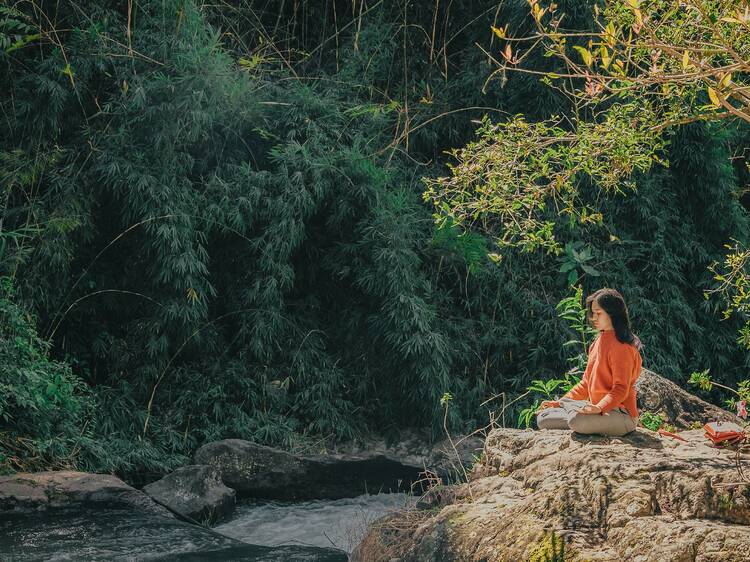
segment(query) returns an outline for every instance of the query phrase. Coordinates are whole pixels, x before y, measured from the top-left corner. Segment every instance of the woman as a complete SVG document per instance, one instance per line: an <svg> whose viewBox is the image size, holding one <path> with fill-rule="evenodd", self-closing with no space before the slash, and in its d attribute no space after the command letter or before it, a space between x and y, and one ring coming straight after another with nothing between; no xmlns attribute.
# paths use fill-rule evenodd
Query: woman
<svg viewBox="0 0 750 562"><path fill-rule="evenodd" d="M602 288L585 299L590 324L600 333L589 348L587 365L581 381L572 388L558 401L543 401L537 411L537 424L540 429L571 429L577 433L622 436L636 429L638 418L635 384L641 370L640 341L631 331L627 308L621 294L614 289Z"/></svg>

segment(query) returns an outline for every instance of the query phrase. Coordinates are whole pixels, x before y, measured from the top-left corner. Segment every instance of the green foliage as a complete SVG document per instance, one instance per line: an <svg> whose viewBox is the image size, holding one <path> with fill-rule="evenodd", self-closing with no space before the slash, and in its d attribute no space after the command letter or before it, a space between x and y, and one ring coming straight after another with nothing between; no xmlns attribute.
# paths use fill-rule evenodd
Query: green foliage
<svg viewBox="0 0 750 562"><path fill-rule="evenodd" d="M536 202L532 185L522 201L541 227L529 248L555 242L569 250L555 257L511 246L496 254L496 238L450 217L436 226L420 178L445 176L446 150L468 143L485 112L523 115L526 122L558 115L563 136L570 108L562 97L532 77L515 75L487 85L487 59L475 44L485 45L495 12L471 3L458 13L443 2L422 11L402 0L376 3L359 18L349 2L325 3L239 2L232 5L174 1L137 3L129 35L126 13L109 3L63 0L48 23L29 3L17 3L14 18L56 39L0 54L0 66L9 86L0 95L7 134L0 137L0 268L17 289L8 304L32 312L56 370L38 380L53 382L65 430L46 460L143 479L185 462L196 447L209 440L238 437L292 449L322 440L343 440L372 430L396 435L406 425L432 426L434 432L465 431L487 416L478 405L494 393L521 394L533 378L544 382L537 396L562 390L580 373L589 341L581 297L599 285L617 286L627 297L648 365L677 379L693 363L710 365L729 384L745 372L746 358L734 350L736 318L721 323L712 302L704 302L694 288L707 286L706 265L721 258L725 240L748 235L734 170L726 157L744 142L744 133L688 126L669 140L671 169L652 170L638 179L639 190L626 199L598 201L599 187L584 180L609 171L587 167L587 147L557 149L557 156L582 163L575 196L592 209L600 202L605 210L559 221L558 206ZM526 3L500 7L512 33L530 29ZM571 22L585 24L589 11L570 2ZM503 169L497 171L508 194L521 185ZM48 430L43 425L23 431L43 444ZM554 60L539 56L528 61L554 72ZM505 412L514 420L527 404L518 401ZM574 297L568 287L572 271L579 285ZM551 173L560 162L548 158Z"/></svg>
<svg viewBox="0 0 750 562"><path fill-rule="evenodd" d="M10 125L20 146L3 146L3 173L10 179L5 220L16 234L33 224L26 246L35 252L33 261L13 255L12 269L19 273L19 298L33 305L60 355L68 356L100 399L96 426L99 437L117 456L102 456L101 466L128 474L165 471L205 440L236 436L293 448L305 436L349 439L367 426L396 429L404 423L442 425L439 397L449 388L462 398L447 420L453 425L467 423L483 390L467 373L453 373L454 357L466 364L475 353L469 341L455 347L452 340L463 329L484 333L488 318L453 326L444 320L459 315L465 298L452 280L487 270L483 238L435 231L419 201L418 181L404 162L370 158L371 145L388 142L382 126L394 120L392 104L383 111L360 111L371 102L322 81L308 85L263 70L268 58L259 55L251 65L235 60L219 43L219 36L193 2L142 3L137 9L138 33L125 38L122 15L96 3L60 10L62 26L81 29L66 37L65 60L55 50L24 53L25 61L7 61L14 80L11 100L23 100ZM32 109L39 75L44 78L52 104ZM54 146L54 158L42 159L43 173L17 175ZM102 56L114 44L131 44L136 56ZM371 27L358 43L379 39ZM500 279L490 275L486 292L493 292Z"/></svg>
<svg viewBox="0 0 750 562"><path fill-rule="evenodd" d="M735 503L731 495L727 494L719 494L717 497L719 504L719 508L723 510L729 510L734 509Z"/></svg>
<svg viewBox="0 0 750 562"><path fill-rule="evenodd" d="M37 33L31 33L34 29L30 18L15 8L10 6L0 6L0 50L10 53L42 37Z"/></svg>
<svg viewBox="0 0 750 562"><path fill-rule="evenodd" d="M643 426L655 432L659 430L665 423L666 419L663 414L659 413L655 414L650 412L643 412L640 416L640 421Z"/></svg>
<svg viewBox="0 0 750 562"><path fill-rule="evenodd" d="M712 263L709 267L716 285L704 291L704 296L707 300L712 294L717 294L727 304L722 316L726 319L735 314L745 322L739 332L738 343L750 351L750 272L748 272L748 259L750 259L750 250L746 249L741 242L734 240L732 244L724 245L729 250L720 266L717 262Z"/></svg>
<svg viewBox="0 0 750 562"><path fill-rule="evenodd" d="M572 346L580 347L579 353L567 360L575 363L573 367L564 374L562 379L534 380L527 389L527 393L534 393L536 397L534 403L520 411L517 424L529 428L542 400L553 400L553 393L560 387L564 394L580 381L587 362L588 340L596 332L588 323L586 319L586 310L582 297L582 288L578 285L572 295L560 300L556 306L558 316L566 321L571 329L576 333L577 337L564 343L563 347L568 348Z"/></svg>
<svg viewBox="0 0 750 562"><path fill-rule="evenodd" d="M696 386L701 390L705 392L709 392L716 386L729 391L733 393L737 398L728 398L724 403L728 409L732 410L737 409L737 413L744 418L747 416L746 411L746 406L750 401L750 379L743 380L738 382L736 389L719 383L712 379L710 373L710 368L704 370L691 373L688 383Z"/></svg>
<svg viewBox="0 0 750 562"><path fill-rule="evenodd" d="M556 306L558 316L567 322L569 326L577 336L562 343L565 348L573 347L573 351L577 349L578 353L568 358L569 362L574 363L565 376L582 377L587 363L589 346L598 332L588 322L587 313L581 285L574 287L575 290L573 294L560 300ZM585 257L591 254L587 253L578 255Z"/></svg>
<svg viewBox="0 0 750 562"><path fill-rule="evenodd" d="M482 267L486 265L488 254L486 238L470 231L463 231L456 225L448 221L440 227L436 227L433 238L433 242L436 249L441 252L441 259L456 260L467 265L469 274L477 273Z"/></svg>
<svg viewBox="0 0 750 562"><path fill-rule="evenodd" d="M32 317L14 302L12 280L3 276L0 280L0 473L12 469L31 470L50 467L70 467L76 465L89 418L94 404L90 391L80 379L72 374L70 367L64 363L50 360L48 356L48 345L39 338Z"/></svg>
<svg viewBox="0 0 750 562"><path fill-rule="evenodd" d="M745 380L738 383L737 393L740 399L743 400L750 401L750 380Z"/></svg>
<svg viewBox="0 0 750 562"><path fill-rule="evenodd" d="M580 241L566 243L562 255L557 259L560 264L559 272L566 276L566 281L569 286L574 286L584 274L593 277L597 277L601 276L601 272L596 269L592 264L593 257L591 248Z"/></svg>
<svg viewBox="0 0 750 562"><path fill-rule="evenodd" d="M669 141L666 132L682 124L711 119L731 119L750 125L750 105L746 94L750 43L747 39L748 17L736 3L722 0L692 0L677 7L670 1L609 0L594 5L587 21L580 24L568 16L570 5L530 1L530 19L534 20L535 33L492 24L498 39L495 75L514 71L543 76L541 82L568 95L570 109L566 115L552 115L532 122L520 114L493 124L486 116L477 132L477 140L451 152L458 162L449 166L452 177L426 178L425 199L434 203L438 222L449 218L467 228L480 228L490 233L501 247L519 246L529 251L541 248L560 253L554 222L542 211L553 205L559 215L582 224L603 224L599 201L580 196L587 183L603 194L622 193L635 187L638 174L648 172L654 162L669 163L664 154ZM534 49L562 64L564 72L551 72L535 64Z"/></svg>
<svg viewBox="0 0 750 562"><path fill-rule="evenodd" d="M517 421L517 425L527 428L530 427L531 424L541 403L541 399L536 399L533 404L521 410L519 413Z"/></svg>
<svg viewBox="0 0 750 562"><path fill-rule="evenodd" d="M687 383L698 386L701 390L706 391L711 391L713 386L712 382L709 375L709 369L698 372L692 372Z"/></svg>
<svg viewBox="0 0 750 562"><path fill-rule="evenodd" d="M572 549L566 547L565 540L558 535L554 530L546 534L540 543L533 548L528 557L528 562L567 562L575 559L576 557Z"/></svg>
<svg viewBox="0 0 750 562"><path fill-rule="evenodd" d="M568 219L581 225L602 223L602 214L581 198L579 184L584 180L595 183L603 192L618 193L634 187L631 177L632 172L649 170L665 141L651 129L651 117L644 105L632 103L614 106L601 122L576 121L574 135L561 124L562 118L554 116L547 121L530 123L521 115L505 122L492 123L486 117L477 131L477 140L451 152L457 162L449 165L452 177L425 178L426 188L424 198L435 206L438 225L450 220L466 228L478 228L492 235L499 248L519 247L528 252L541 248L558 253L562 251L554 233L554 223L543 213L548 206L553 206Z"/></svg>
<svg viewBox="0 0 750 562"><path fill-rule="evenodd" d="M585 237L596 237L595 231L609 230L610 243L623 241L610 232L617 220L619 202L609 203L600 194L624 193L637 185L648 191L668 177L664 168L651 169L654 162L678 168L673 178L686 177L679 169L691 168L702 175L691 141L700 136L711 157L704 160L721 176L724 194L737 192L727 153L723 162L714 158L721 151L715 141L740 132L740 152L746 153L750 105L747 98L748 13L735 2L716 0L692 0L676 6L666 1L611 0L595 5L587 18L576 19L576 10L566 2L561 5L529 1L533 32L518 26L509 15L491 27L500 41L494 50L502 61L493 75L516 71L525 76L543 74L542 84L568 95L569 111L532 120L520 114L493 124L486 117L477 132L478 139L451 153L458 163L449 165L452 177L428 178L425 198L435 204L438 224L448 218L466 228L478 229L492 236L499 245L561 252L562 221ZM732 240L739 231L744 241L734 241L727 256L712 243L708 252L723 259L723 267L701 258L721 284L705 293L721 293L728 301L725 317L736 311L745 324L740 330L739 342L750 348L750 326L748 319L746 225L739 226L735 210L721 216L719 229ZM715 206L725 198L711 189L713 197L699 197L688 186L697 178L693 175L682 194ZM577 277L575 260L568 255L560 267L572 284ZM536 47L563 70L539 64L533 54ZM663 299L685 300L658 282L663 287ZM671 345L683 346L680 338L664 335ZM639 200L642 215L651 215L651 208ZM747 161L736 166L738 174L746 174ZM706 126L704 122L725 120L731 124ZM670 240L683 226L668 230ZM615 285L623 289L624 270ZM557 217L546 211L554 205ZM641 229L629 226L631 235ZM591 224L591 234L583 227ZM690 318L688 306L683 311Z"/></svg>
<svg viewBox="0 0 750 562"><path fill-rule="evenodd" d="M534 380L528 388L528 392L536 393L537 397L532 405L520 411L517 422L519 426L529 427L540 405L542 400L554 399L553 394L560 386L563 393L568 391L580 380L572 377L569 373L566 373L563 379L550 379L545 381L539 380Z"/></svg>

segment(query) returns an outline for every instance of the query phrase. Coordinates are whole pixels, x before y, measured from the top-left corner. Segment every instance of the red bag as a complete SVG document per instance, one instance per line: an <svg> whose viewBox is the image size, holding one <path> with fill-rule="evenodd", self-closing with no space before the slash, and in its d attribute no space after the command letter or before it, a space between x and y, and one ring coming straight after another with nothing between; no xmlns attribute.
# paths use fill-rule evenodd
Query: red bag
<svg viewBox="0 0 750 562"><path fill-rule="evenodd" d="M716 445L722 445L739 443L747 439L747 435L741 426L732 422L710 422L703 426L705 431L704 436L710 440Z"/></svg>

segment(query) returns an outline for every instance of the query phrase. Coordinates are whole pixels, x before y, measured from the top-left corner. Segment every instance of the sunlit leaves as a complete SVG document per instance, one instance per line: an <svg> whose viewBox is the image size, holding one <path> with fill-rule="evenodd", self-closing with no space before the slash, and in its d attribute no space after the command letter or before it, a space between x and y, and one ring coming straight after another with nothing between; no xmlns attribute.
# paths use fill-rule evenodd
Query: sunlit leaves
<svg viewBox="0 0 750 562"><path fill-rule="evenodd" d="M669 0L644 3L637 0L608 0L602 10L594 9L594 30L589 33L564 29L565 14L554 4L541 5L535 0L529 0L531 16L535 20L538 33L506 43L501 53L507 65L504 70L537 72L524 67L514 53L527 41L533 46L542 43L545 55L557 58L567 66L568 76L579 80L557 80L561 74L547 71L541 81L568 94L578 108L571 129L562 130L555 121L528 123L518 117L488 129L486 122L479 132L480 140L453 154L460 162L450 168L454 177L429 181L425 197L436 205L437 218L448 215L464 227L479 227L496 234L499 246L517 245L528 251L537 248L559 251L551 223L541 220L541 211L551 204L560 214L593 216L597 213L583 208L577 198L578 182L587 177L601 190L621 192L630 187L631 173L648 169L655 160L665 163L660 152L665 142L662 136L674 124L730 116L750 121L750 97L747 92L750 67L750 34L737 29L735 23L744 24L746 11L725 0L691 0L679 5ZM602 108L595 117L579 117L583 108ZM733 20L722 27L714 22L728 16Z"/></svg>
<svg viewBox="0 0 750 562"><path fill-rule="evenodd" d="M715 107L720 107L721 105L721 100L718 93L717 93L715 89L708 85L707 90L708 96L711 101Z"/></svg>
<svg viewBox="0 0 750 562"><path fill-rule="evenodd" d="M499 27L491 26L491 29L495 35L501 39L504 39L506 35L506 30L507 26L498 28Z"/></svg>
<svg viewBox="0 0 750 562"><path fill-rule="evenodd" d="M603 10L595 9L595 28L591 33L569 32L563 28L567 16L551 3L547 8L555 16L542 22L533 15L542 9L535 3L531 4L532 17L537 21L538 34L526 38L537 42L542 38L546 52L565 62L571 75L586 79L585 87L563 86L568 94L581 100L597 97L600 101L625 95L651 97L661 93L655 126L663 128L671 121L680 122L688 118L710 118L720 110L729 110L733 117L750 121L750 97L747 92L750 67L750 10L746 2L722 0L691 0L681 3L665 0L643 3L636 0L608 0ZM704 105L694 101L701 92L709 97L710 104ZM730 73L735 73L735 81L725 79ZM518 38L520 46L525 38ZM599 84L595 91L591 84Z"/></svg>
<svg viewBox="0 0 750 562"><path fill-rule="evenodd" d="M520 116L506 122L494 123L486 120L477 132L478 140L452 153L457 162L450 166L452 176L426 180L425 199L433 203L438 221L447 217L466 228L479 228L495 235L498 246L517 246L529 251L539 248L558 252L552 223L541 217L546 205L554 205L560 214L572 216L582 221L596 216L596 212L585 207L578 198L578 182L584 177L591 178L603 191L618 192L630 188L628 178L636 170L644 171L650 168L663 140L650 130L651 115L647 106L621 105L615 108L602 123L579 122L577 131L567 131L554 121L530 123Z"/></svg>
<svg viewBox="0 0 750 562"><path fill-rule="evenodd" d="M699 387L702 391L711 391L713 384L710 378L708 369L698 372L693 372L690 376L688 382Z"/></svg>
<svg viewBox="0 0 750 562"><path fill-rule="evenodd" d="M746 348L750 350L750 266L750 249L736 240L732 243L726 245L727 253L722 264L714 263L710 266L710 270L714 275L715 286L704 291L704 295L707 299L711 294L717 294L726 302L726 307L723 312L724 319L728 318L733 314L739 314L745 321L745 326L740 333L739 342Z"/></svg>
<svg viewBox="0 0 750 562"><path fill-rule="evenodd" d="M587 49L580 46L576 45L572 47L580 54L580 55L585 65L589 67L592 65L593 59L591 52Z"/></svg>

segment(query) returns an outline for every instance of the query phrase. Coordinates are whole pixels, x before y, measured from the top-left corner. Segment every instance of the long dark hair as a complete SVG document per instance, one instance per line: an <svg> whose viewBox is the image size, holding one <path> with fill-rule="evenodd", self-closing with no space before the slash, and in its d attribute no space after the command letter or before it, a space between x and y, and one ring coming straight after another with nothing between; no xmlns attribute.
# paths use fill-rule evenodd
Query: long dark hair
<svg viewBox="0 0 750 562"><path fill-rule="evenodd" d="M616 336L619 342L633 345L639 350L643 347L640 340L632 331L627 307L622 296L617 290L610 288L602 288L587 297L586 302L587 316L590 324L593 312L592 305L595 300L601 308L610 316Z"/></svg>

